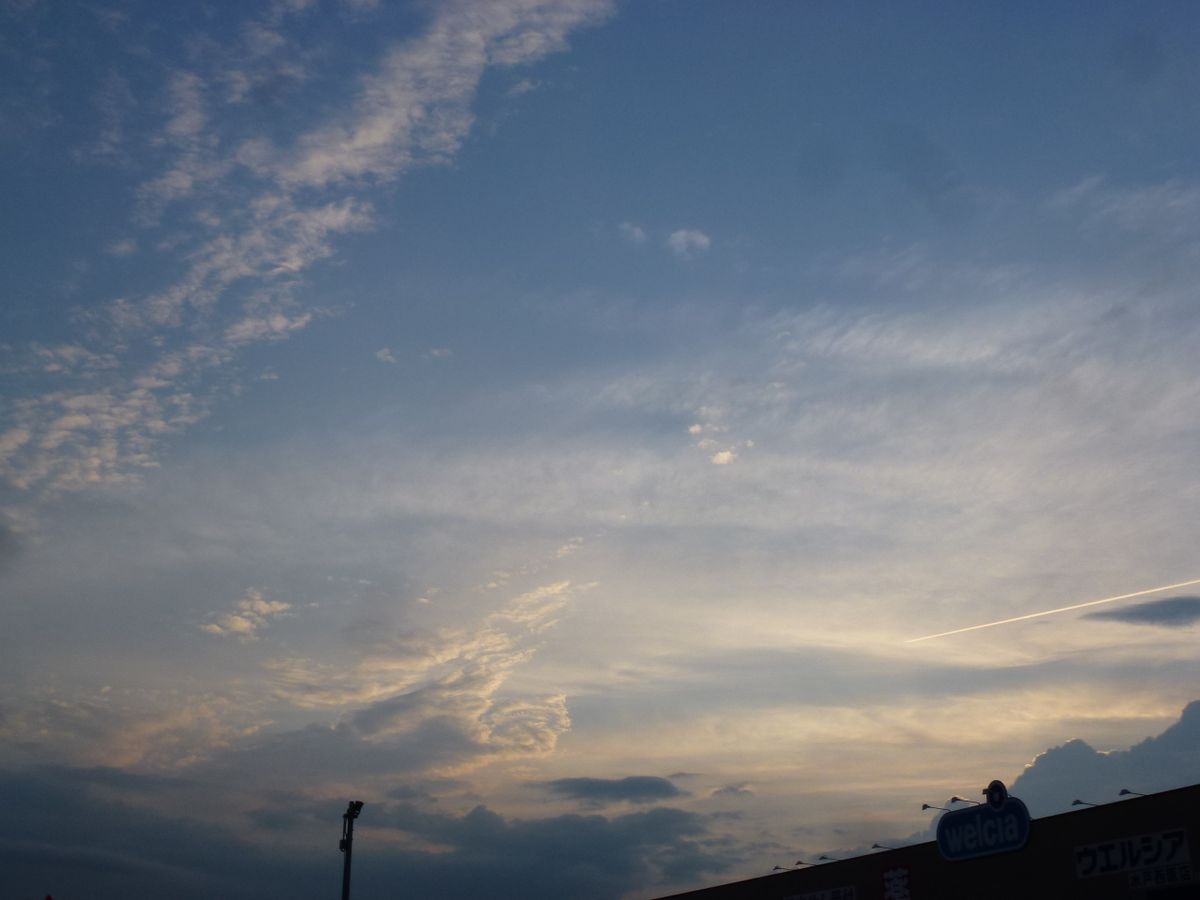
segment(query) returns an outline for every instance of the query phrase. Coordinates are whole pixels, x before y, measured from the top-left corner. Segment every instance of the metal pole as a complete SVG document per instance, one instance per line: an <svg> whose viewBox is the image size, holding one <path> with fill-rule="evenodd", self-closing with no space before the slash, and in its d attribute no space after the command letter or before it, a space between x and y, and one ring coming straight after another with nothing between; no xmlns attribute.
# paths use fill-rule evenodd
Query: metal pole
<svg viewBox="0 0 1200 900"><path fill-rule="evenodd" d="M353 831L353 824L364 805L362 801L351 801L346 811L343 815L343 829L342 838L339 844L339 848L344 855L342 894L342 900L349 900Z"/></svg>
<svg viewBox="0 0 1200 900"><path fill-rule="evenodd" d="M343 816L344 825L343 830L344 837L341 843L341 848L344 854L342 889L342 900L349 900L350 892L351 862L353 831L353 820L348 813Z"/></svg>

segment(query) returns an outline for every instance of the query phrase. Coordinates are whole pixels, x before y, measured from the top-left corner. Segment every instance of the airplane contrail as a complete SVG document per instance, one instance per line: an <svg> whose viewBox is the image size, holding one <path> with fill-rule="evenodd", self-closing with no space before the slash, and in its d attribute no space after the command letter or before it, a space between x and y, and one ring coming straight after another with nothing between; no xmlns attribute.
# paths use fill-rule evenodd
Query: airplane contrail
<svg viewBox="0 0 1200 900"><path fill-rule="evenodd" d="M974 625L906 640L905 643L914 643L1017 622L1137 597L1193 585L1200 584L1200 579L1187 581L1091 601L1039 612L1032 613L987 623Z"/></svg>

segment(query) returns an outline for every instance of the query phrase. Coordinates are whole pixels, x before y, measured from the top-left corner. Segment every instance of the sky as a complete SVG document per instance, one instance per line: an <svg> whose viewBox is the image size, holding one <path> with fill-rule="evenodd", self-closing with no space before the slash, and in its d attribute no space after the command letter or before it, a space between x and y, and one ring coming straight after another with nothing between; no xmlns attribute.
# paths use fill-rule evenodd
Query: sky
<svg viewBox="0 0 1200 900"><path fill-rule="evenodd" d="M320 897L338 890L340 812L363 799L354 856L355 897L442 896L637 898L764 873L800 858L929 839L933 820L919 809L1004 779L1036 815L1200 781L1199 521L1200 296L1200 7L1183 3L865 3L679 0L272 0L264 3L0 0L0 783L0 892L7 896ZM1141 596L1034 618L1024 616L1137 592ZM1012 623L915 642L916 638L1009 619Z"/></svg>

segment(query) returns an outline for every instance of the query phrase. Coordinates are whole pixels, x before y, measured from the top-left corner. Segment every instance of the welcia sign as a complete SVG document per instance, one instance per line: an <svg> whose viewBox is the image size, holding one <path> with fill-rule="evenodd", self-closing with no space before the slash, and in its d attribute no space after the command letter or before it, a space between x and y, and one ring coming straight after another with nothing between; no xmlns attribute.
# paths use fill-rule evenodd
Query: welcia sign
<svg viewBox="0 0 1200 900"><path fill-rule="evenodd" d="M1027 843L1032 822L1027 809L1021 800L1009 796L1003 782L993 781L986 789L987 803L947 812L940 818L937 828L937 845L944 858L953 861L965 860L983 856L1019 850Z"/></svg>

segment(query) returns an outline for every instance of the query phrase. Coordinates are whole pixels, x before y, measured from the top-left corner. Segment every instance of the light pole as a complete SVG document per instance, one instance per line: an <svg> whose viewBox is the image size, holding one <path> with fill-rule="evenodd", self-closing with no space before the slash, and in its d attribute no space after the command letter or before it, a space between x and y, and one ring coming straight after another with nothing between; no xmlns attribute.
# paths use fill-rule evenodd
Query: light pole
<svg viewBox="0 0 1200 900"><path fill-rule="evenodd" d="M363 801L350 801L347 809L343 816L343 828L342 837L339 843L339 849L344 855L342 891L342 900L349 900L353 830L354 821L359 815L364 805Z"/></svg>

